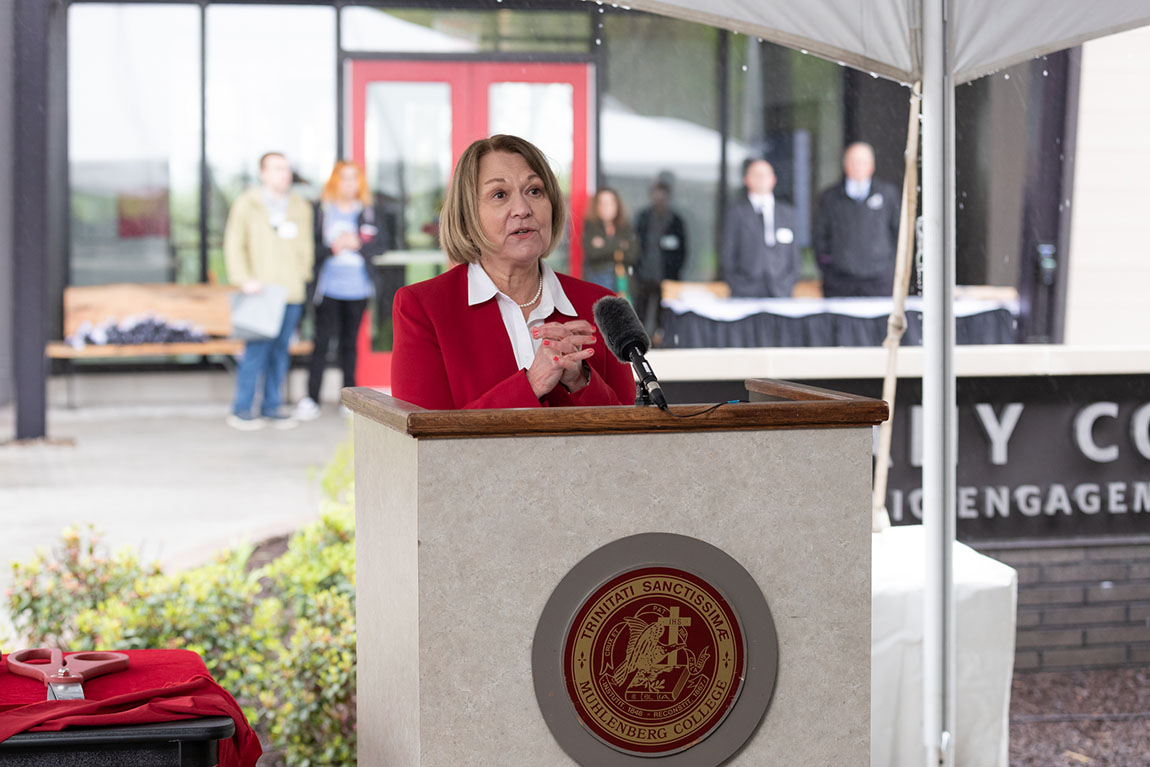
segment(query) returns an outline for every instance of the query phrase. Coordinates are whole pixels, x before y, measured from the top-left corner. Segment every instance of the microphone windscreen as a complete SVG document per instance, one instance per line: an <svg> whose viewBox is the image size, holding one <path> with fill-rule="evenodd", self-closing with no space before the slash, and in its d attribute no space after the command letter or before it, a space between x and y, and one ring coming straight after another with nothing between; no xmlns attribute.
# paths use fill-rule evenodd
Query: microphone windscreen
<svg viewBox="0 0 1150 767"><path fill-rule="evenodd" d="M616 358L625 363L630 362L627 354L632 346L636 346L643 355L647 352L650 342L641 322L630 303L623 297L609 296L598 299L593 306L593 313L596 324L609 350Z"/></svg>

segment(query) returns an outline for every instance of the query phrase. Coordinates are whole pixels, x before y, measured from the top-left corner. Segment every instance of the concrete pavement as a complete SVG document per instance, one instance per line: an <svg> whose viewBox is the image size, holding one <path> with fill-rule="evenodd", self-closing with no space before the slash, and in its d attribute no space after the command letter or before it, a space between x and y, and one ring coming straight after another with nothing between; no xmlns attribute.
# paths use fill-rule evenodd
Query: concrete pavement
<svg viewBox="0 0 1150 767"><path fill-rule="evenodd" d="M268 428L254 432L238 432L225 425L226 403L194 401L170 404L100 404L73 409L53 408L48 413L49 436L53 441L72 440L73 444L0 445L0 517L6 525L0 537L0 594L10 584L10 561L27 559L38 546L52 546L65 526L93 522L113 549L129 544L146 559L158 559L168 568L186 567L208 559L214 551L244 540L254 541L290 531L318 515L321 496L318 476L341 442L350 439L350 424L331 403L319 419L285 431ZM14 433L11 407L0 409L0 444Z"/></svg>

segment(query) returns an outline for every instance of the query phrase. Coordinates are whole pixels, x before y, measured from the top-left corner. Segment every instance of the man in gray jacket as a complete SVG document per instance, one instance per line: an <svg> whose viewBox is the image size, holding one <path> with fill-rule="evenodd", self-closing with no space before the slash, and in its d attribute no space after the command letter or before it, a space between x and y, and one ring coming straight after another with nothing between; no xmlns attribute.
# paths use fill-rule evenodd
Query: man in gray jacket
<svg viewBox="0 0 1150 767"><path fill-rule="evenodd" d="M730 286L732 297L791 297L799 275L800 257L794 230L796 219L794 208L777 200L774 195L776 177L772 166L766 160L751 158L744 163L745 196L740 196L729 209L725 218L723 246L721 260L724 281Z"/></svg>

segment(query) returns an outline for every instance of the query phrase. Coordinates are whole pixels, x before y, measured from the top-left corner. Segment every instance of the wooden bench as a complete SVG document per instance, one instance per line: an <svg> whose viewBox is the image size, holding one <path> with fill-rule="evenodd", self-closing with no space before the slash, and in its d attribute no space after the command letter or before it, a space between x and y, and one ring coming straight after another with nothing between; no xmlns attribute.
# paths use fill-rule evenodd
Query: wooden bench
<svg viewBox="0 0 1150 767"><path fill-rule="evenodd" d="M50 359L99 359L189 355L218 356L234 356L243 353L244 341L227 337L232 333L228 295L237 288L221 285L139 284L127 283L98 286L70 286L64 290L64 335L71 338L86 321L95 327L110 320L118 322L126 318L152 315L173 322L186 322L203 329L208 338L199 342L88 345L77 349L62 340L47 343L46 354ZM290 346L292 355L309 355L314 347L310 341L297 341Z"/></svg>
<svg viewBox="0 0 1150 767"><path fill-rule="evenodd" d="M51 341L46 346L46 357L65 361L67 377L67 406L75 407L74 361L79 360L119 359L191 355L223 357L227 366L227 358L242 354L246 342L228 337L232 331L228 296L236 287L206 284L145 284L125 283L99 286L69 286L64 291L64 335L68 339L86 322L97 327L110 319L119 322L129 317L153 316L171 322L186 322L202 329L208 337L200 342L125 344L92 344L77 348L63 341ZM292 356L307 356L313 352L312 341L296 341L289 347Z"/></svg>

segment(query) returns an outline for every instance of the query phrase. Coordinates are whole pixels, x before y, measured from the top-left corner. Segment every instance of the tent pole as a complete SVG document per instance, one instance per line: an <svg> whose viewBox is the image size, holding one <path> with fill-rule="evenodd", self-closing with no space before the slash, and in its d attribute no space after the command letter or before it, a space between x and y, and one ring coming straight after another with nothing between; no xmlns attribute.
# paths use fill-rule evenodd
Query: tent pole
<svg viewBox="0 0 1150 767"><path fill-rule="evenodd" d="M911 260L914 249L918 175L917 169L920 119L921 83L916 83L911 92L906 146L904 157L905 168L901 200L900 223L892 297L892 309L888 322L888 332L883 344L888 350L887 365L883 389L883 399L887 402L890 416L879 426L879 445L876 458L872 502L872 532L881 532L890 527L890 518L885 504L892 436L897 382L897 364L900 341L906 329L905 308L911 272Z"/></svg>
<svg viewBox="0 0 1150 767"><path fill-rule="evenodd" d="M956 402L953 360L954 342L954 93L945 0L923 0L923 212L924 226L923 325L924 366L923 377L923 526L926 568L924 595L923 684L925 764L929 767L952 767L954 763L955 693L953 565L955 530Z"/></svg>

